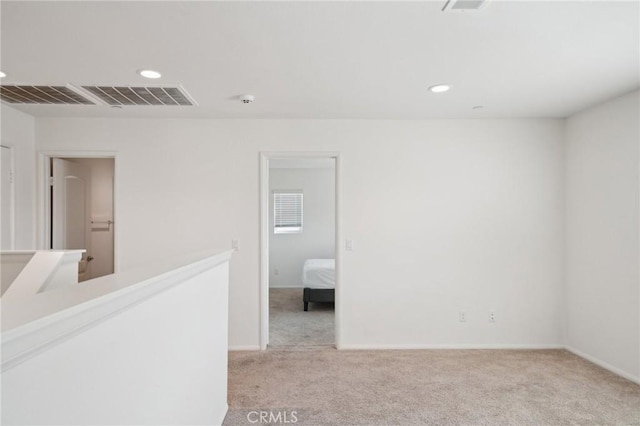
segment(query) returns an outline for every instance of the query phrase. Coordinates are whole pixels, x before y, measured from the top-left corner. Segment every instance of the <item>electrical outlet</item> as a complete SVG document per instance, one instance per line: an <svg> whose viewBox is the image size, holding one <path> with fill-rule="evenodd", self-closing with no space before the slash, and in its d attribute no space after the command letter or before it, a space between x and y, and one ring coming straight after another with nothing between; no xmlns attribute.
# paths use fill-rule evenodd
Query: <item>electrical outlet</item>
<svg viewBox="0 0 640 426"><path fill-rule="evenodd" d="M496 318L495 313L494 311L489 311L489 322L493 322L492 323L496 322Z"/></svg>
<svg viewBox="0 0 640 426"><path fill-rule="evenodd" d="M464 311L460 311L459 314L459 321L462 322L466 322L467 320L466 312Z"/></svg>

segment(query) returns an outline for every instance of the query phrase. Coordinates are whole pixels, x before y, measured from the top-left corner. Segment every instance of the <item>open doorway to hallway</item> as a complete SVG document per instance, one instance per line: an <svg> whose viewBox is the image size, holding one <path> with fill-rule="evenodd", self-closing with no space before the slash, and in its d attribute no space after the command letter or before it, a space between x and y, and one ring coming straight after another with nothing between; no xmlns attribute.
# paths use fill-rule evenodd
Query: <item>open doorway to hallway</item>
<svg viewBox="0 0 640 426"><path fill-rule="evenodd" d="M78 277L80 282L114 273L115 259L114 230L116 224L114 218L114 188L115 162L113 158L48 157L48 165L49 187L47 209L48 238L47 249L86 249L79 264Z"/></svg>
<svg viewBox="0 0 640 426"><path fill-rule="evenodd" d="M268 244L263 245L263 262L268 266L263 274L268 310L268 321L267 338L269 347L323 346L336 344L336 215L336 158L327 156L315 158L303 157L273 158L268 161L267 172L268 188L263 186L263 224L268 232L263 232L263 238L268 238Z"/></svg>

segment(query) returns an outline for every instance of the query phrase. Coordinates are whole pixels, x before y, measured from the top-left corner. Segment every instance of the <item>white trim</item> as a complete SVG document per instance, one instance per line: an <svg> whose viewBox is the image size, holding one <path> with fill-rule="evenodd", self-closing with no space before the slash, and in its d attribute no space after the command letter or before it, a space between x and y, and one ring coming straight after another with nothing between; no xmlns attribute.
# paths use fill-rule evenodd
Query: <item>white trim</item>
<svg viewBox="0 0 640 426"><path fill-rule="evenodd" d="M234 351L232 352L239 351L260 351L262 348L258 345L235 345L233 346L229 346L228 351Z"/></svg>
<svg viewBox="0 0 640 426"><path fill-rule="evenodd" d="M480 6L476 8L460 9L453 9L454 5L460 0L448 0L444 6L441 10L443 12L472 12L481 10L485 8L488 2L488 0L481 0L483 1L480 5Z"/></svg>
<svg viewBox="0 0 640 426"><path fill-rule="evenodd" d="M16 366L36 355L68 339L94 327L108 319L164 291L182 283L190 278L229 261L233 251L229 250L218 254L202 257L167 271L154 273L138 282L139 271L131 270L124 273L106 276L95 280L93 285L97 286L98 281L113 283L112 288L127 280L127 275L137 280L129 285L112 292L87 300L81 303L9 329L2 332L2 359L1 368L3 372ZM28 303L23 305L16 303L12 311L20 311L23 306L28 306Z"/></svg>
<svg viewBox="0 0 640 426"><path fill-rule="evenodd" d="M599 359L589 355L568 345L556 344L377 344L349 344L351 345L341 345L340 350L441 350L452 349L450 350L481 349L504 350L534 350L557 349L564 349L615 374L638 384L640 384L640 377L632 375Z"/></svg>
<svg viewBox="0 0 640 426"><path fill-rule="evenodd" d="M340 260L342 255L341 245L340 194L341 181L340 168L340 152L319 152L289 151L287 152L260 152L259 170L260 182L260 294L260 335L259 345L260 349L265 350L269 340L269 294L269 237L270 233L269 222L269 203L270 199L269 182L269 161L287 159L335 159L335 247L336 269L335 312L335 329L336 347L340 349L341 332L340 334L341 325L340 321L341 315L341 273L341 264Z"/></svg>
<svg viewBox="0 0 640 426"><path fill-rule="evenodd" d="M114 162L113 199L113 222L117 225L119 222L118 205L119 195L119 179L120 173L119 168L118 153L114 151L107 151L55 150L53 151L38 151L36 193L37 200L36 204L37 214L36 221L37 248L44 250L48 250L50 246L50 226L48 218L48 213L50 210L50 202L48 194L50 169L50 163L48 160L52 158L112 158ZM120 271L120 255L119 244L120 226L115 226L113 231L114 259L114 273Z"/></svg>
<svg viewBox="0 0 640 426"><path fill-rule="evenodd" d="M303 286L300 284L285 284L269 283L269 288L274 289L299 289L303 290Z"/></svg>
<svg viewBox="0 0 640 426"><path fill-rule="evenodd" d="M269 332L269 311L268 307L269 301L268 293L269 281L269 236L270 232L269 223L269 202L270 198L269 183L269 157L265 154L260 152L260 247L260 289L259 293L260 303L259 307L260 313L259 348L265 350L268 344Z"/></svg>
<svg viewBox="0 0 640 426"><path fill-rule="evenodd" d="M28 262L16 277L11 285L2 296L2 302L5 303L32 297L41 292L57 288L61 285L68 286L77 284L77 274L78 264L85 250L69 250L67 251L37 251L31 252L31 256ZM17 252L2 252L2 256L15 256ZM67 273L73 274L74 281L66 282ZM17 253L18 256L25 256L21 253Z"/></svg>
<svg viewBox="0 0 640 426"><path fill-rule="evenodd" d="M335 250L335 277L336 281L334 310L335 308L335 342L334 342L336 349L342 349L342 327L341 318L343 317L342 290L342 263L343 255L342 232L342 214L341 209L342 203L341 199L342 193L341 187L342 177L342 173L341 169L342 161L340 155L336 153L335 158Z"/></svg>
<svg viewBox="0 0 640 426"><path fill-rule="evenodd" d="M216 425L222 425L227 414L229 408L228 403L225 403L225 407L224 411L222 415L215 424Z"/></svg>
<svg viewBox="0 0 640 426"><path fill-rule="evenodd" d="M270 163L270 168L273 169L316 169L327 170L335 168L335 162L330 159L307 159L299 160L272 160Z"/></svg>
<svg viewBox="0 0 640 426"><path fill-rule="evenodd" d="M2 142L0 146L9 150L10 160L10 174L11 172L10 191L9 198L11 203L9 216L10 230L10 246L2 249L5 250L14 250L15 248L16 212L16 193L15 189L16 183L15 154L14 146L11 144Z"/></svg>
<svg viewBox="0 0 640 426"><path fill-rule="evenodd" d="M349 344L341 346L340 350L430 350L441 350L452 349L456 350L475 349L517 350L533 350L556 349L564 349L565 347L560 344L377 344Z"/></svg>
<svg viewBox="0 0 640 426"><path fill-rule="evenodd" d="M570 346L566 344L565 349L568 351L576 355L613 373L638 384L640 384L640 376L635 376L615 367L610 364Z"/></svg>

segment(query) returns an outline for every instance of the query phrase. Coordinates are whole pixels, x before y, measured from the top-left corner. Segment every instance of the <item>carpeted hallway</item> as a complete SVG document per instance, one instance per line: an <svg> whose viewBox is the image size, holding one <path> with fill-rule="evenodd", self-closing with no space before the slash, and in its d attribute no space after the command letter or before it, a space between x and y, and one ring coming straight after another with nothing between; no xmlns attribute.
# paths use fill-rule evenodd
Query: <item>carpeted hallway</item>
<svg viewBox="0 0 640 426"><path fill-rule="evenodd" d="M310 303L308 312L303 311L303 290L299 288L272 288L269 292L269 347L292 346L308 346L331 345L335 344L334 331L335 327L334 316L334 304L318 303Z"/></svg>
<svg viewBox="0 0 640 426"><path fill-rule="evenodd" d="M333 349L272 350L257 352L230 352L229 357L229 410L224 425L276 424L291 423L306 425L567 425L640 425L640 386L607 371L564 350L423 350L401 351L340 351ZM260 411L280 416L277 423L256 422Z"/></svg>

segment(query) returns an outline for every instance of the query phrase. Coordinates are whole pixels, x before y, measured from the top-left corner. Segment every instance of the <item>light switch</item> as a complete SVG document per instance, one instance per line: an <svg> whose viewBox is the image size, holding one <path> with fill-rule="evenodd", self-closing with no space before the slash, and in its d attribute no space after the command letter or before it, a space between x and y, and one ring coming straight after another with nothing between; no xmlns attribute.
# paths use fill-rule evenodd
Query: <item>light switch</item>
<svg viewBox="0 0 640 426"><path fill-rule="evenodd" d="M349 251L353 251L354 249L354 245L353 240L349 239L348 238L345 242L345 250Z"/></svg>
<svg viewBox="0 0 640 426"><path fill-rule="evenodd" d="M239 251L239 240L232 240L232 249L235 251Z"/></svg>

